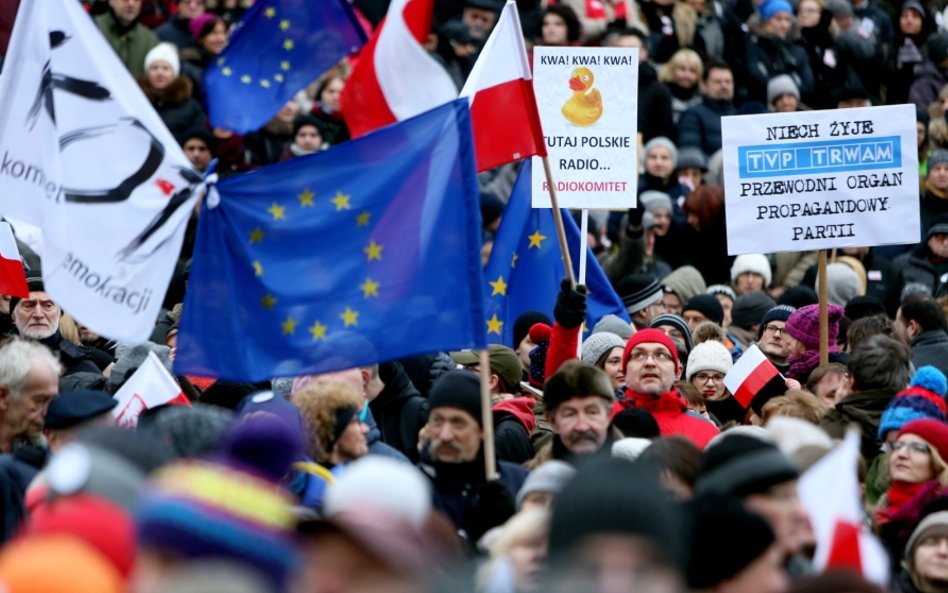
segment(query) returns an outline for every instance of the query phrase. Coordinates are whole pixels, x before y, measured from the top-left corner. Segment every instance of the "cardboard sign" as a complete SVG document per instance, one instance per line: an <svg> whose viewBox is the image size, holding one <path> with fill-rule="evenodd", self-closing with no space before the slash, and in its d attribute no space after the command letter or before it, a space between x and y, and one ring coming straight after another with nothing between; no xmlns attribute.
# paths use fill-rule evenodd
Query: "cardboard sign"
<svg viewBox="0 0 948 593"><path fill-rule="evenodd" d="M731 255L758 252L802 251L857 246L917 243L920 237L915 108L911 105L724 117L722 124L728 251Z"/></svg>
<svg viewBox="0 0 948 593"><path fill-rule="evenodd" d="M574 208L629 208L635 206L638 172L636 156L637 128L638 50L630 48L572 48L536 47L533 56L534 87L559 205ZM547 181L541 159L534 156L532 186L532 205L537 208L551 208Z"/></svg>

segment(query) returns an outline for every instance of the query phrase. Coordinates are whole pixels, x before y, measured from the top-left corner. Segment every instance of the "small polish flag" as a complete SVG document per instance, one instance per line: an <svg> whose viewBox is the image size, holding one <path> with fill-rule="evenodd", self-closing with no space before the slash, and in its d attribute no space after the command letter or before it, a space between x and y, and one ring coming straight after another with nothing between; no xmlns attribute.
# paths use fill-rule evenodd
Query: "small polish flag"
<svg viewBox="0 0 948 593"><path fill-rule="evenodd" d="M11 226L8 222L0 222L0 294L28 298L30 293L26 281L25 272Z"/></svg>
<svg viewBox="0 0 948 593"><path fill-rule="evenodd" d="M766 357L755 344L748 348L738 360L724 378L725 387L731 392L733 396L745 409L749 407L753 399L767 387L772 381L777 384L777 378L782 388L783 381L777 369Z"/></svg>
<svg viewBox="0 0 948 593"><path fill-rule="evenodd" d="M487 40L460 94L471 101L471 117L474 136L478 171L484 171L503 164L535 155L543 156L547 154L533 87L532 78L515 0L508 0L493 31Z"/></svg>
<svg viewBox="0 0 948 593"><path fill-rule="evenodd" d="M190 403L174 379L154 352L149 352L148 357L113 397L119 402L112 412L116 425L128 428L137 426L138 418L144 410L167 404L191 407Z"/></svg>

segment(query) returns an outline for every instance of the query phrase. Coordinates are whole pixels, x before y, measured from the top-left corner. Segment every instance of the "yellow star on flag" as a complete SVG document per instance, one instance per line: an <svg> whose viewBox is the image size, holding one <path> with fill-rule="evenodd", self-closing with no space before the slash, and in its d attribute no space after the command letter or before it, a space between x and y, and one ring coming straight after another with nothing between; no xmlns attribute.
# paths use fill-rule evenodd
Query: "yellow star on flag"
<svg viewBox="0 0 948 593"><path fill-rule="evenodd" d="M256 227L250 234L249 240L250 244L261 243L264 236L264 234L260 227Z"/></svg>
<svg viewBox="0 0 948 593"><path fill-rule="evenodd" d="M216 62L218 66L222 66L225 62L226 61L225 57L219 57Z"/></svg>
<svg viewBox="0 0 948 593"><path fill-rule="evenodd" d="M298 195L299 202L301 207L313 206L315 194L308 188L304 188L303 192Z"/></svg>
<svg viewBox="0 0 948 593"><path fill-rule="evenodd" d="M380 260L382 259L381 253L383 248L383 246L377 243L373 240L370 240L370 244L362 250L367 254L367 261Z"/></svg>
<svg viewBox="0 0 948 593"><path fill-rule="evenodd" d="M291 39L286 39L283 44L284 49L287 51L291 51L294 47L295 45L293 40Z"/></svg>
<svg viewBox="0 0 948 593"><path fill-rule="evenodd" d="M255 260L253 263L254 272L256 277L261 277L263 274L263 268L262 264L258 261Z"/></svg>
<svg viewBox="0 0 948 593"><path fill-rule="evenodd" d="M518 253L514 253L512 257L511 266L511 268L515 268L519 255Z"/></svg>
<svg viewBox="0 0 948 593"><path fill-rule="evenodd" d="M356 326L358 322L358 317L359 313L353 310L347 306L344 312L338 317L344 321L344 327Z"/></svg>
<svg viewBox="0 0 948 593"><path fill-rule="evenodd" d="M242 83L246 84L250 84L252 81L252 77L248 75L243 75L240 79Z"/></svg>
<svg viewBox="0 0 948 593"><path fill-rule="evenodd" d="M276 82L283 83L284 81L284 77L282 74L278 73L273 76L273 77Z"/></svg>
<svg viewBox="0 0 948 593"><path fill-rule="evenodd" d="M271 294L267 293L261 300L261 304L264 308L268 309L272 309L276 303L276 300Z"/></svg>
<svg viewBox="0 0 948 593"><path fill-rule="evenodd" d="M276 13L276 9L272 7L270 7L265 10L265 15L267 18L271 18L275 17Z"/></svg>
<svg viewBox="0 0 948 593"><path fill-rule="evenodd" d="M357 218L357 227L363 227L368 225L371 215L370 211L362 211Z"/></svg>
<svg viewBox="0 0 948 593"><path fill-rule="evenodd" d="M528 249L535 247L539 249L541 248L542 241L546 239L547 237L543 235L538 230L532 235L528 236L529 242Z"/></svg>
<svg viewBox="0 0 948 593"><path fill-rule="evenodd" d="M283 60L285 61L281 61L280 66L280 68L284 71L288 71L291 69L291 65L289 61Z"/></svg>
<svg viewBox="0 0 948 593"><path fill-rule="evenodd" d="M259 81L260 86L264 88L269 88L271 85L269 81L270 80L263 79Z"/></svg>
<svg viewBox="0 0 948 593"><path fill-rule="evenodd" d="M346 210L351 209L350 202L350 196L342 193L343 192L337 192L336 196L331 200L336 207L337 211Z"/></svg>
<svg viewBox="0 0 948 593"><path fill-rule="evenodd" d="M496 314L494 314L491 319L487 320L487 324L488 328L487 333L494 333L501 336L501 330L503 322L498 319Z"/></svg>
<svg viewBox="0 0 948 593"><path fill-rule="evenodd" d="M317 320L308 330L311 334L313 336L313 340L316 341L322 340L326 338L327 330L327 326L322 324Z"/></svg>
<svg viewBox="0 0 948 593"><path fill-rule="evenodd" d="M273 202L270 208L266 210L272 215L274 220L286 220L285 211L285 207Z"/></svg>
<svg viewBox="0 0 948 593"><path fill-rule="evenodd" d="M286 31L290 28L290 21L286 19L282 19L279 25L279 26L281 30Z"/></svg>
<svg viewBox="0 0 948 593"><path fill-rule="evenodd" d="M496 281L488 281L489 285L491 286L493 290L491 296L501 295L506 296L507 285L501 274Z"/></svg>
<svg viewBox="0 0 948 593"><path fill-rule="evenodd" d="M223 75L228 77L232 75L233 70L229 67L224 67L222 70Z"/></svg>
<svg viewBox="0 0 948 593"><path fill-rule="evenodd" d="M296 324L297 326L297 321L290 316L288 316L286 320L282 322L282 335L291 335L295 334Z"/></svg>
<svg viewBox="0 0 948 593"><path fill-rule="evenodd" d="M366 278L365 282L359 286L363 291L365 299L371 296L378 297L379 295L378 293L379 283L374 281L369 278Z"/></svg>

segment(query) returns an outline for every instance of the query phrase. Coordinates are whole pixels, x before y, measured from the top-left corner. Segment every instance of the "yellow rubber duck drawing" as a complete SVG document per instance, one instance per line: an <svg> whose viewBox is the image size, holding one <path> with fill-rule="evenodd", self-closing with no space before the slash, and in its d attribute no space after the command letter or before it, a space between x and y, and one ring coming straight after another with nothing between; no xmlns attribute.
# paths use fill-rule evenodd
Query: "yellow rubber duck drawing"
<svg viewBox="0 0 948 593"><path fill-rule="evenodd" d="M569 80L569 85L573 92L572 97L563 105L561 112L568 121L577 126L586 127L593 125L603 115L603 108L601 95L598 89L592 88L595 81L595 77L592 71L586 67L579 67L574 69Z"/></svg>

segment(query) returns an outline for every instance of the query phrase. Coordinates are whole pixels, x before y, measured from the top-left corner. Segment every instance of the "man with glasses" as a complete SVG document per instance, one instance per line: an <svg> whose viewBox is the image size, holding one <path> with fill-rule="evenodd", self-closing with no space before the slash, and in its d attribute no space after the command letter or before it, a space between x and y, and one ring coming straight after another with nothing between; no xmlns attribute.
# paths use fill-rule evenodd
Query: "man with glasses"
<svg viewBox="0 0 948 593"><path fill-rule="evenodd" d="M699 447L703 448L720 431L710 422L688 414L688 405L673 384L681 377L682 368L675 345L663 331L649 328L639 331L630 338L624 351L622 362L626 374L627 386L624 399L617 401L613 407L613 416L625 409L640 408L649 412L656 420L662 436L679 434L691 440Z"/></svg>
<svg viewBox="0 0 948 593"><path fill-rule="evenodd" d="M788 305L779 305L768 310L762 318L758 330L758 347L770 361L781 373L785 373L788 366L787 359L790 353L790 338L783 332L787 320L796 309Z"/></svg>

